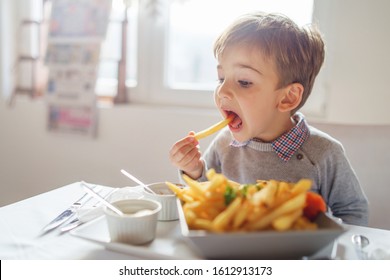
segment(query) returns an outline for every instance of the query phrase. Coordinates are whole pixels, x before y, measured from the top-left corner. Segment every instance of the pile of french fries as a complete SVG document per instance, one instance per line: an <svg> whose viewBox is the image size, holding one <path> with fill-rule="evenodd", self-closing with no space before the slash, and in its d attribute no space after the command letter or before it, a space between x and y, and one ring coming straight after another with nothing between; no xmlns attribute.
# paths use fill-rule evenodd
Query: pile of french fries
<svg viewBox="0 0 390 280"><path fill-rule="evenodd" d="M279 231L284 231L294 229L316 229L317 225L302 215L306 202L306 195L311 187L311 180L303 179L296 183L291 183L273 180L264 181L259 179L255 184L242 185L227 179L224 175L217 173L211 168L206 175L209 181L203 182L198 182L185 175L182 176L188 187L184 188L180 188L174 184L167 182L166 183L182 202L183 211L187 223L190 229L201 229L214 232L251 231L267 230L271 229Z"/></svg>

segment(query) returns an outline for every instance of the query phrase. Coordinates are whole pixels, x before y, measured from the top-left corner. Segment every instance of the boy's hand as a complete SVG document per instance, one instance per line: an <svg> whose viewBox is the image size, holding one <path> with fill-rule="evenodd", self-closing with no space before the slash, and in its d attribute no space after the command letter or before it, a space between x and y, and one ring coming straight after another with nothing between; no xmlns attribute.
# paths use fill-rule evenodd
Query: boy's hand
<svg viewBox="0 0 390 280"><path fill-rule="evenodd" d="M189 176L194 179L198 179L201 175L203 170L203 163L200 158L201 154L198 148L198 142L194 136L195 132L190 132L189 135L175 143L172 147L170 151L169 156L171 163L184 172Z"/></svg>

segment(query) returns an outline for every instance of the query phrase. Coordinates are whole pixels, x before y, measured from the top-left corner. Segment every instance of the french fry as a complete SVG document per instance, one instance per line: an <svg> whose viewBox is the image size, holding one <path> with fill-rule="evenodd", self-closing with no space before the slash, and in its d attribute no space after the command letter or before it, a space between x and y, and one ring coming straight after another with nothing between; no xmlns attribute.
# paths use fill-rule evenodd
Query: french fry
<svg viewBox="0 0 390 280"><path fill-rule="evenodd" d="M211 181L216 173L215 169L209 169L208 171L207 169L206 176L209 181Z"/></svg>
<svg viewBox="0 0 390 280"><path fill-rule="evenodd" d="M290 229L296 220L301 216L303 211L302 209L299 209L287 214L273 220L272 224L273 228L279 231L284 231Z"/></svg>
<svg viewBox="0 0 390 280"><path fill-rule="evenodd" d="M256 185L260 187L265 187L268 183L268 181L264 180L257 180Z"/></svg>
<svg viewBox="0 0 390 280"><path fill-rule="evenodd" d="M196 229L201 229L211 231L212 229L212 222L210 220L198 218L194 220L192 226Z"/></svg>
<svg viewBox="0 0 390 280"><path fill-rule="evenodd" d="M193 223L197 217L195 213L191 210L189 210L187 209L184 213L185 218L188 225L191 227Z"/></svg>
<svg viewBox="0 0 390 280"><path fill-rule="evenodd" d="M307 179L301 179L293 186L292 191L293 195L296 195L306 191L310 190L312 184L311 180Z"/></svg>
<svg viewBox="0 0 390 280"><path fill-rule="evenodd" d="M277 182L274 180L270 180L269 182L264 188L257 192L253 195L252 201L255 205L259 205L262 204L268 207L272 206L275 199L275 195L277 190Z"/></svg>
<svg viewBox="0 0 390 280"><path fill-rule="evenodd" d="M194 198L188 194L187 193L183 193L181 196L181 199L179 195L179 197L182 201L187 202L193 202L194 200Z"/></svg>
<svg viewBox="0 0 390 280"><path fill-rule="evenodd" d="M264 205L260 205L262 206L256 206L252 207L251 211L248 213L247 218L249 225L246 226L249 228L250 223L254 223L254 222L259 220L266 215L269 211Z"/></svg>
<svg viewBox="0 0 390 280"><path fill-rule="evenodd" d="M293 189L294 184L289 183L285 182L280 182L278 186L278 189L275 195L275 198L273 207L277 207L288 200L292 198L293 196L292 187Z"/></svg>
<svg viewBox="0 0 390 280"><path fill-rule="evenodd" d="M199 201L193 201L191 202L184 203L186 204L183 206L185 209L196 209L202 206L202 203Z"/></svg>
<svg viewBox="0 0 390 280"><path fill-rule="evenodd" d="M195 193L201 197L205 196L204 195L203 189L201 185L198 181L192 179L188 176L184 174L182 177L183 177L183 179L187 184L194 192Z"/></svg>
<svg viewBox="0 0 390 280"><path fill-rule="evenodd" d="M191 202L195 200L190 196L182 189L180 188L176 185L170 182L165 182L169 189L173 191L180 200L186 202Z"/></svg>
<svg viewBox="0 0 390 280"><path fill-rule="evenodd" d="M203 201L206 199L203 197L204 196L200 194L190 187L191 188L189 188L185 191L185 195L186 195L190 197L195 201Z"/></svg>
<svg viewBox="0 0 390 280"><path fill-rule="evenodd" d="M233 202L231 202L227 209L220 213L213 221L213 230L216 231L223 231L228 225L234 216L235 214L239 209L241 205L242 198L240 197L236 197Z"/></svg>
<svg viewBox="0 0 390 280"><path fill-rule="evenodd" d="M242 209L241 209L235 213L237 214L234 216L233 223L233 229L239 229L241 226L245 221L248 215L248 214L251 210L252 205L247 201L244 201L242 205Z"/></svg>
<svg viewBox="0 0 390 280"><path fill-rule="evenodd" d="M304 207L306 199L306 193L302 193L298 195L287 201L274 210L267 214L259 220L253 223L250 227L250 229L255 230L259 230L263 229L267 227L271 224L273 220L283 215Z"/></svg>
<svg viewBox="0 0 390 280"><path fill-rule="evenodd" d="M194 137L198 140L206 137L216 132L221 129L227 125L234 119L234 114L230 115L225 119L206 129L195 134Z"/></svg>
<svg viewBox="0 0 390 280"><path fill-rule="evenodd" d="M212 192L216 190L217 188L221 188L221 187L225 188L227 180L222 174L215 174L211 179L209 184L207 188L207 191Z"/></svg>
<svg viewBox="0 0 390 280"><path fill-rule="evenodd" d="M183 190L176 185L170 182L165 182L165 183L169 188L172 191L178 196L180 196L181 193L182 195Z"/></svg>
<svg viewBox="0 0 390 280"><path fill-rule="evenodd" d="M222 208L214 207L210 207L212 208L208 208L206 211L208 215L208 216L211 221L215 219L223 210Z"/></svg>
<svg viewBox="0 0 390 280"><path fill-rule="evenodd" d="M303 216L300 216L295 222L292 228L292 229L297 230L316 230L318 227L318 225L314 223L313 224L310 220Z"/></svg>
<svg viewBox="0 0 390 280"><path fill-rule="evenodd" d="M237 182L231 180L227 180L228 184L232 187L236 189L239 189L241 185L242 184L240 184Z"/></svg>

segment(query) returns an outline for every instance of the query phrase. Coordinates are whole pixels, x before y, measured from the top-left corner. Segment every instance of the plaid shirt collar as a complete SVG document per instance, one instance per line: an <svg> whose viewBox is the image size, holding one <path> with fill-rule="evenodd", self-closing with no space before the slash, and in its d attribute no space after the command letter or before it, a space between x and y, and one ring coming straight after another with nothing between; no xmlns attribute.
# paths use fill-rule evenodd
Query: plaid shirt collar
<svg viewBox="0 0 390 280"><path fill-rule="evenodd" d="M291 130L280 136L276 139L270 143L263 143L266 144L270 144L271 150L275 152L282 160L286 162L291 159L295 152L301 147L308 137L310 133L306 122L303 115L301 113L297 113L292 117L296 124ZM254 142L262 142L258 139L251 139L244 142L239 142L235 140L232 141L231 146L236 147L253 146L255 145L250 145ZM262 149L265 151L267 149Z"/></svg>

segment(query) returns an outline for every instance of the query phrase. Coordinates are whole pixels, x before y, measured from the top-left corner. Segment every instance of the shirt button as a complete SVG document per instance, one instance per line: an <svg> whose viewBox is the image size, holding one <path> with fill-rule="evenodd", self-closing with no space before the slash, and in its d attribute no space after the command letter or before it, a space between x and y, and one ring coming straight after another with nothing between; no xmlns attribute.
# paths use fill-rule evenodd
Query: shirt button
<svg viewBox="0 0 390 280"><path fill-rule="evenodd" d="M297 154L297 158L298 160L302 160L303 159L303 155L301 154Z"/></svg>

